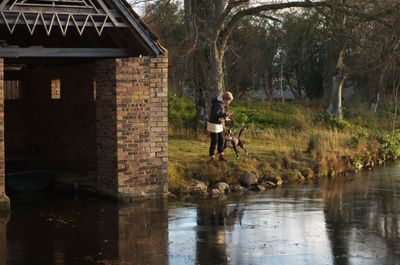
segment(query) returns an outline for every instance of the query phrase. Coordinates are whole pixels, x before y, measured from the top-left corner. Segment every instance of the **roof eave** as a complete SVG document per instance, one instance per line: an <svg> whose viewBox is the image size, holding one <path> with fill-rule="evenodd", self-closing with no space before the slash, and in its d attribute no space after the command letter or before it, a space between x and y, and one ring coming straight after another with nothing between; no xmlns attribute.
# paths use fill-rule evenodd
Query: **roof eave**
<svg viewBox="0 0 400 265"><path fill-rule="evenodd" d="M166 55L167 51L165 47L160 44L157 37L141 19L136 13L133 9L131 5L124 0L115 0L114 2L119 9L124 14L128 21L148 46L148 50L155 56L160 55Z"/></svg>

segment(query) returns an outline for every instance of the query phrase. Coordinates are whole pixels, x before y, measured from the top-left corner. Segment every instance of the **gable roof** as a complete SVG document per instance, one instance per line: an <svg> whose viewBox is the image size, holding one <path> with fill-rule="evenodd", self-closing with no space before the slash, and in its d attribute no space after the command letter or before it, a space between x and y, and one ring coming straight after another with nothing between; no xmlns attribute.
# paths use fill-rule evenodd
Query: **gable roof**
<svg viewBox="0 0 400 265"><path fill-rule="evenodd" d="M47 50L42 54L52 56L53 49L64 49L70 52L64 53L65 56L76 56L89 51L95 57L115 57L142 55L158 55L163 54L164 49L158 42L156 37L133 10L131 6L124 0L3 0L0 4L0 48L0 57L13 57L13 52L19 56L40 55L29 47L41 47ZM80 53L75 52L80 48ZM97 49L95 53L93 49Z"/></svg>

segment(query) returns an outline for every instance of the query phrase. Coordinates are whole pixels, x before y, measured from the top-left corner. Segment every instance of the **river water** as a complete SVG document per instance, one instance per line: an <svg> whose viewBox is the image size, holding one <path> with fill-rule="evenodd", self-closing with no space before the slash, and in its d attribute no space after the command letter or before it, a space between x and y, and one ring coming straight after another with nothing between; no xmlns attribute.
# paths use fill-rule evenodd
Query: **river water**
<svg viewBox="0 0 400 265"><path fill-rule="evenodd" d="M8 217L0 216L0 265L101 264L109 265L154 264L158 265L239 264L247 265L282 264L363 264L400 264L400 164L394 164L370 171L309 185L292 186L260 193L253 193L225 198L203 200L157 200L120 206L93 198L74 195L57 196L42 193L20 194L12 199L12 210Z"/></svg>

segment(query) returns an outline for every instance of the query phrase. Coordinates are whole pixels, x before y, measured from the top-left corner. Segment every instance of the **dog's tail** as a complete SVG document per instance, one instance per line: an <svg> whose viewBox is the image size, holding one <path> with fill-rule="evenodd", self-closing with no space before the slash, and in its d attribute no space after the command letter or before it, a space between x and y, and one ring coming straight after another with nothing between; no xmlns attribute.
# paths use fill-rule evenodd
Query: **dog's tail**
<svg viewBox="0 0 400 265"><path fill-rule="evenodd" d="M245 131L245 128L242 128L239 133L238 136L238 138L240 138L243 131Z"/></svg>

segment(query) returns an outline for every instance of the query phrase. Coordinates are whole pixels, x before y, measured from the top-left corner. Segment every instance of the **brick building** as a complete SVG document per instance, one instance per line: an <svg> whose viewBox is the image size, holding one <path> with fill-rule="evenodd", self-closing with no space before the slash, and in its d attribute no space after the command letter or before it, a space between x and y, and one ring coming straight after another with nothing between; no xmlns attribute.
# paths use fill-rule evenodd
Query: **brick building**
<svg viewBox="0 0 400 265"><path fill-rule="evenodd" d="M41 170L52 170L59 177L73 175L85 180L96 192L123 200L146 196L159 196L163 193L167 176L167 58L163 49L125 0L2 0L0 4L0 208L9 208L9 201L5 193L5 181L8 174L15 172Z"/></svg>

